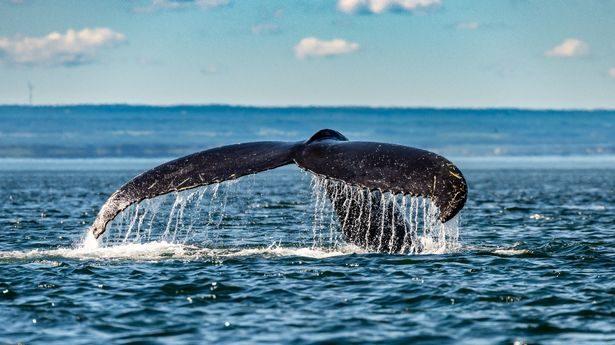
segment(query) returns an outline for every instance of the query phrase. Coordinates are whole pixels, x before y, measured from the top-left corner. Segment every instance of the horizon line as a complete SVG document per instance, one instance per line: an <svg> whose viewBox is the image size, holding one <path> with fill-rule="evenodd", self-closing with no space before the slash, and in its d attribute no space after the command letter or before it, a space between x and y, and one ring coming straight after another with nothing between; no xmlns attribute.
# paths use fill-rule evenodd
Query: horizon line
<svg viewBox="0 0 615 345"><path fill-rule="evenodd" d="M305 104L269 105L217 103L177 103L159 104L137 103L49 103L34 104L19 103L7 103L0 104L0 108L7 107L35 108L88 107L141 107L158 108L203 107L268 109L373 109L396 110L474 110L478 111L489 110L539 111L553 111L572 112L576 111L585 112L610 112L615 111L615 107L611 108L584 108L564 107L560 108L536 107L496 106L428 106L410 105L406 106L398 105L355 105L349 104L329 105L319 104L309 105Z"/></svg>

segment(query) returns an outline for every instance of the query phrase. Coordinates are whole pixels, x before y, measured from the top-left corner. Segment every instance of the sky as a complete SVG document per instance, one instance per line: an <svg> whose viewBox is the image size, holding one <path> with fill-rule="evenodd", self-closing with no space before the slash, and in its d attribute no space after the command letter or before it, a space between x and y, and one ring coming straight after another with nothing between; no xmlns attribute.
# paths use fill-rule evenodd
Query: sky
<svg viewBox="0 0 615 345"><path fill-rule="evenodd" d="M615 109L615 0L532 1L528 0L180 0L0 0L0 104L29 104L48 104L117 103L162 105L183 104L223 104L269 106L305 105L425 107L603 108Z"/></svg>

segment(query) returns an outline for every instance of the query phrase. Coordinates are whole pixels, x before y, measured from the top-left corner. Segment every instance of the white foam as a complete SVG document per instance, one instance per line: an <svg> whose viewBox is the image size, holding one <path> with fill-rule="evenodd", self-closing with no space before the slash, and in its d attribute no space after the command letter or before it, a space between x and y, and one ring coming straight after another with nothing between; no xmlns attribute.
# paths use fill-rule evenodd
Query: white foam
<svg viewBox="0 0 615 345"><path fill-rule="evenodd" d="M104 260L109 259L148 260L159 260L178 259L182 260L221 259L233 257L252 256L281 257L294 256L319 259L352 254L363 254L368 252L360 247L351 245L332 248L304 247L283 247L275 244L268 247L236 249L206 248L190 245L171 243L165 241L142 243L134 243L111 246L98 246L98 242L94 240L94 244L87 238L82 245L74 248L61 248L50 250L8 251L0 252L0 260L42 260L51 258L90 259Z"/></svg>
<svg viewBox="0 0 615 345"><path fill-rule="evenodd" d="M420 255L447 254L457 252L461 249L461 245L457 242L449 243L445 241L436 241L431 237L425 236L421 236L417 238L420 241L422 250L417 254Z"/></svg>
<svg viewBox="0 0 615 345"><path fill-rule="evenodd" d="M100 244L99 242L94 235L92 231L88 230L89 231L86 231L85 237L82 242L82 247L85 249L93 250L97 248L99 248Z"/></svg>
<svg viewBox="0 0 615 345"><path fill-rule="evenodd" d="M487 247L479 246L481 247L473 246L463 246L463 250L473 251L477 251L491 254L507 256L512 256L528 254L532 253L531 250L525 249L521 249L517 248L521 243L517 242L509 247L497 247L485 246Z"/></svg>
<svg viewBox="0 0 615 345"><path fill-rule="evenodd" d="M319 259L354 254L364 254L369 252L359 246L350 245L338 246L334 248L304 247L303 248L289 247L282 247L275 244L266 248L256 248L244 249L234 252L230 252L220 255L229 257L236 256L249 256L253 255L272 256L278 256L282 257L289 256L295 256Z"/></svg>
<svg viewBox="0 0 615 345"><path fill-rule="evenodd" d="M152 261L163 260L191 260L212 259L221 260L225 258L232 258L250 256L277 257L299 257L321 259L354 254L369 254L369 251L361 247L351 244L332 247L286 247L276 244L266 247L244 248L211 248L159 241L144 243L133 243L110 246L99 246L98 242L87 239L82 245L72 248L61 248L49 250L36 249L27 251L0 251L0 260L29 260L36 261L41 260L46 261L52 258L65 258L83 260L109 260L115 259ZM442 254L449 253L459 250L453 250L449 247L444 247L428 243L423 243L425 250L418 255ZM492 252L497 254L508 255L524 254L523 250L498 249Z"/></svg>
<svg viewBox="0 0 615 345"><path fill-rule="evenodd" d="M84 246L73 248L61 248L50 250L44 250L36 249L28 251L10 251L0 252L0 259L37 260L47 258L59 257L77 259L136 259L153 260L167 257L184 256L185 252L185 246L163 242L151 242L143 244L128 244L117 246L92 248Z"/></svg>
<svg viewBox="0 0 615 345"><path fill-rule="evenodd" d="M492 253L500 255L511 256L528 254L530 251L526 249L497 249L492 251Z"/></svg>

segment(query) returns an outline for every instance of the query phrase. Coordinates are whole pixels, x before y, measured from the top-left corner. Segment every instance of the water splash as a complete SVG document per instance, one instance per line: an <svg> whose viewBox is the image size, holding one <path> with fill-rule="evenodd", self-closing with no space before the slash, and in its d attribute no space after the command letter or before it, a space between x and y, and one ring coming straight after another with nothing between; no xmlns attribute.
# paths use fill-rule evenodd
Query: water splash
<svg viewBox="0 0 615 345"><path fill-rule="evenodd" d="M311 233L297 234L294 238L307 237L311 243L311 250L336 251L353 243L371 252L381 252L405 254L437 254L459 250L459 237L458 222L456 218L446 223L439 222L438 208L427 198L373 191L316 175L311 175L312 208L311 221ZM250 228L249 221L240 225L239 217L250 218L245 213L251 209L241 188L237 188L238 180L234 180L161 196L133 205L122 212L110 223L104 236L97 241L88 233L83 240L83 247L93 250L106 247L153 243L162 243L187 245L196 243L209 248L237 247L237 234L230 235L229 230L241 227Z"/></svg>
<svg viewBox="0 0 615 345"><path fill-rule="evenodd" d="M82 260L141 260L148 261L171 260L196 261L201 260L218 262L231 258L236 258L250 256L273 257L299 257L320 259L355 254L367 253L364 249L352 245L340 246L336 248L288 247L275 243L269 246L250 248L211 248L192 245L155 241L144 243L130 243L111 246L91 247L79 246L72 248L62 248L47 250L38 249L23 251L0 251L0 261L23 261L37 262L48 265L60 265L60 262L55 260L64 258Z"/></svg>
<svg viewBox="0 0 615 345"><path fill-rule="evenodd" d="M312 175L313 220L312 233L314 247L327 242L334 246L345 243L343 236L354 243L359 243L373 251L406 254L436 254L459 250L459 222L457 217L443 224L439 219L439 208L428 198L419 196L401 195L388 192L374 191L317 175Z"/></svg>
<svg viewBox="0 0 615 345"><path fill-rule="evenodd" d="M221 229L226 216L226 208L229 194L234 188L236 181L228 181L185 191L171 193L151 199L146 199L139 203L132 205L120 213L114 220L109 223L106 234L99 241L100 246L109 246L136 243L163 242L185 244L193 241L197 234L199 242L215 242L221 234L217 231Z"/></svg>

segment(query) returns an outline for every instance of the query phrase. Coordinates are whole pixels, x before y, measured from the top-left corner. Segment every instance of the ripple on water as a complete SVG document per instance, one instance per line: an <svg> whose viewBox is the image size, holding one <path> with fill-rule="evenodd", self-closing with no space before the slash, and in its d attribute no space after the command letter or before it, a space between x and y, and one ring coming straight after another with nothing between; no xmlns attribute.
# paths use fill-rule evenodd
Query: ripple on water
<svg viewBox="0 0 615 345"><path fill-rule="evenodd" d="M615 289L612 278L615 265L615 241L612 235L614 217L613 171L471 171L465 172L472 192L463 216L458 249L442 252L429 252L424 255L396 255L373 253L339 242L329 242L328 227L322 245L314 245L313 217L308 178L289 170L255 177L251 186L234 186L243 198L228 194L225 217L214 211L211 218L222 221L219 229L192 228L196 231L163 240L122 241L71 243L81 236L107 195L136 172L1 173L0 198L8 203L0 212L0 336L8 342L84 343L99 342L186 342L229 343L246 342L293 343L496 343L615 343ZM158 230L165 231L166 218ZM88 189L76 181L87 181ZM206 220L209 212L199 213Z"/></svg>

